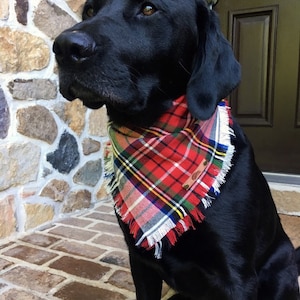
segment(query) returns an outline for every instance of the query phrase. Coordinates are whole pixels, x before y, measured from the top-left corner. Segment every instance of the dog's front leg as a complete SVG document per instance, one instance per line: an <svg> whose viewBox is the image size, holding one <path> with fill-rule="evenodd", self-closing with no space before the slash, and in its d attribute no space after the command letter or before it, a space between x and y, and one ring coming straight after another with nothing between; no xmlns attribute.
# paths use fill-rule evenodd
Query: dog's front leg
<svg viewBox="0 0 300 300"><path fill-rule="evenodd" d="M155 269L146 263L134 253L130 253L130 257L131 271L136 290L136 300L161 300L162 281L161 277Z"/></svg>

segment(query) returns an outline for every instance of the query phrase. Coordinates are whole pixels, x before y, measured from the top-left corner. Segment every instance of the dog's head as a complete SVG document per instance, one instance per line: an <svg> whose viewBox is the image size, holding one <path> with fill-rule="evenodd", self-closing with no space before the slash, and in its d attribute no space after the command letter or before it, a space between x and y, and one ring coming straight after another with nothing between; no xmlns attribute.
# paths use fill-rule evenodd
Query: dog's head
<svg viewBox="0 0 300 300"><path fill-rule="evenodd" d="M240 80L240 68L232 53L231 47L220 31L217 15L209 8L204 0L155 0L151 1L131 0L87 0L83 12L83 21L64 32L56 38L53 47L59 67L60 90L64 97L70 100L80 98L87 107L98 108L105 104L111 119L117 122L132 123L151 123L165 110L171 105L173 99L186 94L189 108L194 117L207 120L213 113L218 102L229 94Z"/></svg>

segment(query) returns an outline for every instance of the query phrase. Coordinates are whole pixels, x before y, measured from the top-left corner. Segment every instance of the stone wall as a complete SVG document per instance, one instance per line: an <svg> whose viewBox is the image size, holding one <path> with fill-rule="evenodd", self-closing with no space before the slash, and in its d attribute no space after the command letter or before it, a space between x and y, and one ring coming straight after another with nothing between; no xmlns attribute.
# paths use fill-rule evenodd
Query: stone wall
<svg viewBox="0 0 300 300"><path fill-rule="evenodd" d="M62 215L86 208L107 197L104 186L102 153L104 144L107 140L106 135L106 109L90 110L83 107L80 101L68 102L58 92L57 66L51 50L54 38L63 30L79 21L83 0L0 0L0 7L0 239L18 232L23 232L55 219Z"/></svg>

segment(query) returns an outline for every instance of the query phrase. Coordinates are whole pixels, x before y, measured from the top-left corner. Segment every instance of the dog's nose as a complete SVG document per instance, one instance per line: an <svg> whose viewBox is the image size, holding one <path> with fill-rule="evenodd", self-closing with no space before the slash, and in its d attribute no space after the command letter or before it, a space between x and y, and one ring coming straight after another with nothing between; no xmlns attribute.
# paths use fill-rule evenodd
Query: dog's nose
<svg viewBox="0 0 300 300"><path fill-rule="evenodd" d="M92 37L85 33L80 31L67 31L60 34L55 40L53 46L53 51L59 64L63 64L65 61L69 63L70 62L79 64L89 59L95 54L96 50L96 44Z"/></svg>

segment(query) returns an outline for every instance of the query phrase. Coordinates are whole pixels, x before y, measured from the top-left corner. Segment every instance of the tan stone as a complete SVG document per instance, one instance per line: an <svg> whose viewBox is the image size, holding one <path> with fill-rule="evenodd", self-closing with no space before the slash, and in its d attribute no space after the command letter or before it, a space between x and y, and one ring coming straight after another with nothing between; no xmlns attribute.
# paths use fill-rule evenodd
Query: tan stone
<svg viewBox="0 0 300 300"><path fill-rule="evenodd" d="M97 200L102 200L106 199L110 197L109 189L108 188L109 180L104 180L104 181L99 190L97 191L96 196Z"/></svg>
<svg viewBox="0 0 300 300"><path fill-rule="evenodd" d="M8 19L9 13L9 0L1 0L0 3L0 20L4 20Z"/></svg>
<svg viewBox="0 0 300 300"><path fill-rule="evenodd" d="M300 192L292 191L287 191L271 190L273 198L277 208L277 210L281 213L295 214L300 215Z"/></svg>
<svg viewBox="0 0 300 300"><path fill-rule="evenodd" d="M59 102L59 103L55 105L54 110L57 115L76 133L80 135L84 129L85 123L85 117L87 109L83 105L81 101L79 100L75 100L71 102Z"/></svg>
<svg viewBox="0 0 300 300"><path fill-rule="evenodd" d="M102 107L102 108L96 110L92 110L90 113L89 120L89 134L95 136L107 136L107 123L108 119L107 117L106 108Z"/></svg>
<svg viewBox="0 0 300 300"><path fill-rule="evenodd" d="M25 32L13 30L7 27L2 27L0 30L0 72L5 73L11 73L31 71L36 70L40 70L44 68L49 64L50 56L50 50L48 46L44 40L38 37Z"/></svg>
<svg viewBox="0 0 300 300"><path fill-rule="evenodd" d="M8 236L14 232L16 231L16 221L14 211L14 197L12 196L7 196L7 197L1 200L0 201L0 238L3 238Z"/></svg>
<svg viewBox="0 0 300 300"><path fill-rule="evenodd" d="M53 220L54 216L54 209L52 206L43 204L33 204L26 203L24 206L26 217L25 230L32 229L30 228L35 228L42 224L50 221Z"/></svg>
<svg viewBox="0 0 300 300"><path fill-rule="evenodd" d="M77 191L74 191L69 194L67 199L65 201L62 211L64 213L74 212L74 211L83 209L84 208L89 208L91 203L91 194L89 191L85 190L81 190Z"/></svg>
<svg viewBox="0 0 300 300"><path fill-rule="evenodd" d="M290 239L292 243L296 250L299 246L300 248L300 217L298 216L293 216L282 214L280 214L280 220L285 231L287 235Z"/></svg>
<svg viewBox="0 0 300 300"><path fill-rule="evenodd" d="M50 37L54 39L56 37L64 30L76 24L75 20L63 10L51 1L47 0L42 0L35 11L34 20L35 25L43 32Z"/></svg>
<svg viewBox="0 0 300 300"><path fill-rule="evenodd" d="M68 125L71 129L79 135L81 134L84 128L85 124L85 120L86 106L85 108L80 100L76 100L71 102L66 103L65 108L64 116L64 120Z"/></svg>
<svg viewBox="0 0 300 300"><path fill-rule="evenodd" d="M15 186L22 185L32 181L36 181L39 170L40 156L40 148L32 143L27 143L14 143L4 144L0 145L0 191L4 190L10 187Z"/></svg>
<svg viewBox="0 0 300 300"><path fill-rule="evenodd" d="M69 184L65 181L63 180L59 180L53 179L55 180L51 180L42 190L40 194L40 196L44 197L48 197L56 201L62 202L63 201L66 194L69 190L70 188Z"/></svg>
<svg viewBox="0 0 300 300"><path fill-rule="evenodd" d="M66 1L69 6L73 11L74 12L80 15L81 15L84 4L87 1L85 0L66 0Z"/></svg>

